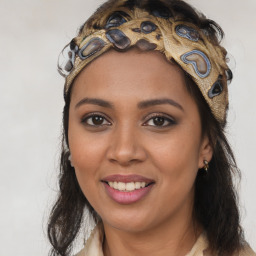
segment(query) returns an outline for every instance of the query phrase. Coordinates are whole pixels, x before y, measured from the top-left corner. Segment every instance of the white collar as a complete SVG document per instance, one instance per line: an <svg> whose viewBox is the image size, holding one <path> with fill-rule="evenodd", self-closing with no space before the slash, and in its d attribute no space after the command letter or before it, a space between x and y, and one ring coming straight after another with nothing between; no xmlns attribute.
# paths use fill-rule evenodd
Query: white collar
<svg viewBox="0 0 256 256"><path fill-rule="evenodd" d="M100 221L96 226L92 232L88 240L87 241L85 247L75 256L104 256L102 248L103 239L104 237L104 232L103 225ZM204 251L207 249L208 245L208 241L206 237L205 233L202 233L197 240L195 244L192 249L186 256L204 256Z"/></svg>

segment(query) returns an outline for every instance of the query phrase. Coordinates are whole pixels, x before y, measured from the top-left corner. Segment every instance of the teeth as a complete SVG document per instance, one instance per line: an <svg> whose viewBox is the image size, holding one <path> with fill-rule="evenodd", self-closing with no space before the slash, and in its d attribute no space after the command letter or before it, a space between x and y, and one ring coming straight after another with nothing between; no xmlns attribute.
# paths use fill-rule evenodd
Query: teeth
<svg viewBox="0 0 256 256"><path fill-rule="evenodd" d="M108 185L113 188L120 191L124 191L128 192L129 191L133 191L137 189L144 188L146 186L146 182L132 182L126 183L122 182L118 182L114 181L116 182L108 182Z"/></svg>
<svg viewBox="0 0 256 256"><path fill-rule="evenodd" d="M127 191L131 191L135 190L135 183L133 182L129 182L131 183L127 183L125 188Z"/></svg>
<svg viewBox="0 0 256 256"><path fill-rule="evenodd" d="M139 189L141 184L139 183L141 182L136 182L135 184L135 188L138 189Z"/></svg>
<svg viewBox="0 0 256 256"><path fill-rule="evenodd" d="M118 183L115 181L113 184L113 188L116 189L118 189Z"/></svg>
<svg viewBox="0 0 256 256"><path fill-rule="evenodd" d="M117 188L119 189L117 190L123 191L127 188L126 187L125 183L121 182L116 183L118 184Z"/></svg>

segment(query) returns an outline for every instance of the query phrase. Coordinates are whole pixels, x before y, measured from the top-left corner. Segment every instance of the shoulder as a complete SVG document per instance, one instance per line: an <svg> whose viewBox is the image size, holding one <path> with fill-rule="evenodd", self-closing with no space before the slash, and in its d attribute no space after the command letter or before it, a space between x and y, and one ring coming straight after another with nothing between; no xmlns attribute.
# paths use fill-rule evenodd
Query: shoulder
<svg viewBox="0 0 256 256"><path fill-rule="evenodd" d="M243 247L245 248L239 252L238 252L234 254L231 255L234 256L256 256L256 254L249 246L245 246L247 247ZM205 250L202 255L203 256L218 256L218 253L211 253L207 250Z"/></svg>
<svg viewBox="0 0 256 256"><path fill-rule="evenodd" d="M98 223L92 232L89 238L86 242L85 247L77 254L74 256L103 256L102 245L104 234L103 225L100 221L100 223Z"/></svg>
<svg viewBox="0 0 256 256"><path fill-rule="evenodd" d="M201 250L200 250L201 254L197 254L198 252L196 254L192 254L191 256L200 256L198 255L207 256L218 256L220 255L216 252L210 252L208 247L209 243L206 235L204 233L200 238L202 245L204 244L204 246L200 248L205 248L205 249L202 250L202 253ZM248 243L244 242L243 247L242 249L231 255L234 256L256 256L256 254L252 249ZM207 245L207 248L204 247ZM186 256L190 256L190 254L189 255Z"/></svg>
<svg viewBox="0 0 256 256"><path fill-rule="evenodd" d="M237 254L233 256L256 256L256 254L251 248L249 245L247 245L242 249L244 250L242 250Z"/></svg>

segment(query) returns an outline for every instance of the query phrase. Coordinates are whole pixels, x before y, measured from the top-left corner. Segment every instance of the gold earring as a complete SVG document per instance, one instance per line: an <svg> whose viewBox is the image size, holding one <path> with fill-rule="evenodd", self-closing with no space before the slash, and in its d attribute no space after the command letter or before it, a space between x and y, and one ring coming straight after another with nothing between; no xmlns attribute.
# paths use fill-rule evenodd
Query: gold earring
<svg viewBox="0 0 256 256"><path fill-rule="evenodd" d="M209 168L209 162L206 160L202 161L204 162L204 167L203 167L206 172L208 172Z"/></svg>

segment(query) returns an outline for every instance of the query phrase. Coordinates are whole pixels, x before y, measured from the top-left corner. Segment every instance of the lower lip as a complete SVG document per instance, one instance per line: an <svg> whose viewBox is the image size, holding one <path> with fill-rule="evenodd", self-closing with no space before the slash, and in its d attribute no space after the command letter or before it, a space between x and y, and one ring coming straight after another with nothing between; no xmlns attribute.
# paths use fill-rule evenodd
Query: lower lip
<svg viewBox="0 0 256 256"><path fill-rule="evenodd" d="M115 201L120 204L131 204L136 202L140 200L146 196L150 191L153 186L153 184L150 185L146 187L134 190L135 191L126 192L120 191L113 188L108 185L109 184L104 183L105 188L108 195Z"/></svg>

